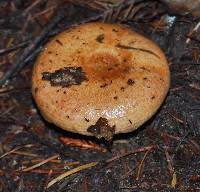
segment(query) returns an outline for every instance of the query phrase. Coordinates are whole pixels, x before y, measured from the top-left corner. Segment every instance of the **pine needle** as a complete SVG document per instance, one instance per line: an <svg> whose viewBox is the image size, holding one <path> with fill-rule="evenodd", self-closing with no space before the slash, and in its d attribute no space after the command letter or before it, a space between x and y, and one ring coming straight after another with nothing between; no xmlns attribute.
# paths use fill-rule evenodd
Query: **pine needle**
<svg viewBox="0 0 200 192"><path fill-rule="evenodd" d="M176 172L174 172L172 176L171 187L174 188L176 187L177 181Z"/></svg>
<svg viewBox="0 0 200 192"><path fill-rule="evenodd" d="M140 163L138 168L136 180L140 180L139 179L141 175L142 170L143 168L144 162L147 156L152 149L150 149L147 151L146 152L141 162Z"/></svg>
<svg viewBox="0 0 200 192"><path fill-rule="evenodd" d="M53 159L55 159L59 157L59 155L55 155L42 161L30 167L24 169L21 171L25 172L29 171L38 167L52 160Z"/></svg>
<svg viewBox="0 0 200 192"><path fill-rule="evenodd" d="M83 165L80 166L66 172L60 175L48 183L47 188L51 187L53 185L66 177L73 174L81 171L85 169L87 169L91 167L95 166L99 163L97 162L93 162L91 163L90 163Z"/></svg>
<svg viewBox="0 0 200 192"><path fill-rule="evenodd" d="M20 146L19 146L15 148L8 152L7 152L0 156L0 159L16 151L20 149L28 147L27 148L34 146L33 144L26 144L28 145Z"/></svg>

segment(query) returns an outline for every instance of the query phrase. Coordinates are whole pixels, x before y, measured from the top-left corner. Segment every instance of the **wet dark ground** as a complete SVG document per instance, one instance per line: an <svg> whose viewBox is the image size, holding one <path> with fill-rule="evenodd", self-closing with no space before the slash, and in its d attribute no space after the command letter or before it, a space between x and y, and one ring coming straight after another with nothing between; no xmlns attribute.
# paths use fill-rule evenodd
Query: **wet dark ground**
<svg viewBox="0 0 200 192"><path fill-rule="evenodd" d="M97 150L85 149L64 145L60 142L59 137L64 136L80 139L94 141L94 139L62 131L53 125L47 123L41 116L32 98L30 88L31 72L34 60L28 62L21 72L16 74L7 85L0 89L0 156L14 149L19 153L9 153L0 159L0 191L6 192L19 191L59 191L79 192L96 191L102 192L157 191L200 191L200 64L200 37L199 32L191 32L199 20L191 16L168 16L164 6L160 4L150 9L146 6L141 12L131 19L122 19L110 17L105 21L119 22L143 34L157 42L162 48L166 54L170 65L171 77L171 85L169 93L164 103L155 116L139 129L132 133L116 136L111 150L105 153ZM33 2L29 1L22 5L19 1L12 1L15 3L0 2L0 49L23 42L27 39L33 40L46 25L48 18L44 18L30 21L25 29L24 25L27 20L27 16L22 16L23 11ZM97 15L103 12L94 10L86 6L72 5L65 2L63 7L66 11L66 17L52 30L51 34L61 31L72 24L82 22L86 19ZM47 189L47 183L57 176L64 172L80 165L97 161L101 162L96 166L69 176ZM25 49L21 49L14 52L1 54L0 63L0 77L4 74L21 55ZM56 163L50 162L28 172L21 172L22 168L36 164L32 160L43 160L58 154L62 162ZM108 162L109 158L147 147L153 146L152 150L133 154ZM35 8L31 11L31 16L47 8L44 2L42 5ZM79 165L62 167L69 162L79 162ZM46 37L37 49L50 38ZM189 34L191 38L190 42L186 43ZM25 164L25 160L30 160L30 164ZM104 142L100 142L100 146L105 146ZM17 150L18 146L23 147Z"/></svg>

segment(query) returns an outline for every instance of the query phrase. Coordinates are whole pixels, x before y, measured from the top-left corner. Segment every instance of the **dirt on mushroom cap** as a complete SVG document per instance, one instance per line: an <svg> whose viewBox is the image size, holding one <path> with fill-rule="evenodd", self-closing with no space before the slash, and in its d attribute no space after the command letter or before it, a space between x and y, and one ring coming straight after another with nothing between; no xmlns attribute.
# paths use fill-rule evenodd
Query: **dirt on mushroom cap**
<svg viewBox="0 0 200 192"><path fill-rule="evenodd" d="M87 135L95 135L87 129L98 124L99 119L105 119L108 127L114 127L112 134L129 132L137 128L151 117L157 110L163 101L168 91L170 78L168 65L164 55L160 48L150 40L134 32L119 25L98 23L89 23L77 27L68 31L63 32L50 41L38 58L33 70L32 87L33 95L39 108L47 121L49 121L66 130ZM81 69L78 76L67 71L67 79L62 72L63 77L54 75L50 78L49 74L56 74L61 69L71 69ZM52 82L60 82L64 79L71 86L65 86L57 84L52 84ZM81 77L81 81L76 81L75 77ZM43 77L46 73L46 78Z"/></svg>

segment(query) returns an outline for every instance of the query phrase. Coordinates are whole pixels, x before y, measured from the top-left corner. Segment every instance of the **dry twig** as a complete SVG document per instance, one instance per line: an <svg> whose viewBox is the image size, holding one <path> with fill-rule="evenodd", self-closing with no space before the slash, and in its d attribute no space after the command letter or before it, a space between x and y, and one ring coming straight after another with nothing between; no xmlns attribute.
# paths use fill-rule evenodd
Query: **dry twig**
<svg viewBox="0 0 200 192"><path fill-rule="evenodd" d="M0 80L0 88L15 72L20 70L24 67L26 63L28 58L30 59L29 57L32 57L33 52L38 46L46 37L52 29L64 16L63 10L58 12L57 13L54 17L47 25L43 31L42 31L40 35L36 37L34 41L29 45L22 55L12 66L10 70L8 70Z"/></svg>

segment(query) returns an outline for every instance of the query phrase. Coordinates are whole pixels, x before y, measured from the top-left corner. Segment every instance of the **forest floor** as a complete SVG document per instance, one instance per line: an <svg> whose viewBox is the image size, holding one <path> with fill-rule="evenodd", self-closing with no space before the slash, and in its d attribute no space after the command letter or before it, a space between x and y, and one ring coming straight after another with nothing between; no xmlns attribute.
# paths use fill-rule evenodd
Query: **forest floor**
<svg viewBox="0 0 200 192"><path fill-rule="evenodd" d="M5 85L0 90L0 192L23 192L40 191L59 192L63 191L72 192L124 192L135 191L139 192L146 191L200 191L200 51L200 36L198 30L198 19L190 15L184 16L169 15L164 5L156 1L138 1L134 4L129 1L125 3L107 4L103 1L77 1L71 2L66 0L58 4L54 1L42 0L33 1L29 0L24 3L20 0L14 1L0 1L0 78L7 76ZM169 93L160 110L144 125L136 131L128 134L117 135L110 150L106 150L106 144L102 141L98 141L91 137L86 137L66 132L47 122L43 119L34 102L31 93L31 73L34 62L43 45L54 35L73 26L90 21L100 21L123 24L155 41L164 51L168 59L171 73L171 84ZM67 171L68 176L59 180L51 186L48 185L52 180ZM59 14L55 15L58 10Z"/></svg>

